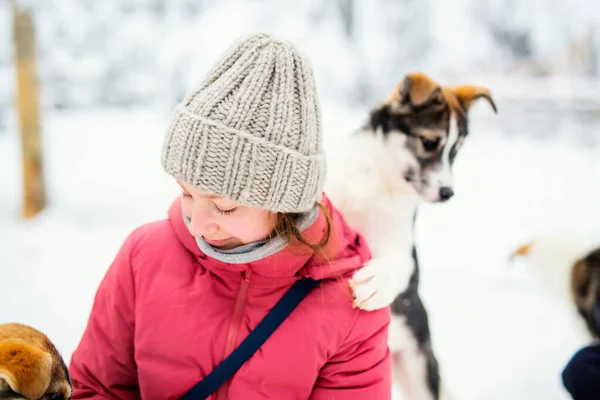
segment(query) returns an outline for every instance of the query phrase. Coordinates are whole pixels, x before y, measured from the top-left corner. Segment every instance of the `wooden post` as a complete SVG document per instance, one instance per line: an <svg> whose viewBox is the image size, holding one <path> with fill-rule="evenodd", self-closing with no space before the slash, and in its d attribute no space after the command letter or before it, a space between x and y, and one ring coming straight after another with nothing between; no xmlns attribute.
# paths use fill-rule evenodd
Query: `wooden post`
<svg viewBox="0 0 600 400"><path fill-rule="evenodd" d="M22 155L23 197L22 215L26 218L32 218L46 207L46 194L43 173L42 150L40 131L38 90L38 81L36 64L35 37L32 16L18 6L18 0L12 0L13 22L13 35L16 75L16 102L20 125Z"/></svg>

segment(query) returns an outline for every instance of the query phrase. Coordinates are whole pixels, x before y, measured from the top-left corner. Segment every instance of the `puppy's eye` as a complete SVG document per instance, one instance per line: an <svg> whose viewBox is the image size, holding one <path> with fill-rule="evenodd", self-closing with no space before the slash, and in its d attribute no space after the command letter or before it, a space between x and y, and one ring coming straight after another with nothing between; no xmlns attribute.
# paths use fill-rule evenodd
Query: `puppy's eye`
<svg viewBox="0 0 600 400"><path fill-rule="evenodd" d="M62 394L58 393L53 393L55 394L50 394L49 397L50 400L63 400L64 398Z"/></svg>
<svg viewBox="0 0 600 400"><path fill-rule="evenodd" d="M434 140L427 139L425 138L421 138L422 143L425 151L432 151L436 150L439 144L440 140L441 139L437 138Z"/></svg>

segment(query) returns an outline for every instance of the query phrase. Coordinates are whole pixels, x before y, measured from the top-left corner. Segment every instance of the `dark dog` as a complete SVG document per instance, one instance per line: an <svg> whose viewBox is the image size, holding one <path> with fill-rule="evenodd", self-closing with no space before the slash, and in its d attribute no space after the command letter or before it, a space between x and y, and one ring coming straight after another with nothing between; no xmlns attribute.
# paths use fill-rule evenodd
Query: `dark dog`
<svg viewBox="0 0 600 400"><path fill-rule="evenodd" d="M583 332L588 339L595 340L600 340L600 247L596 246L594 238L580 237L574 234L565 233L560 235L547 235L521 246L512 253L512 259L518 256L526 257L529 261L528 266L530 271L549 289L567 303L572 311L573 321L579 321L578 332Z"/></svg>
<svg viewBox="0 0 600 400"><path fill-rule="evenodd" d="M574 264L571 277L571 287L574 302L579 313L585 322L591 335L596 339L600 339L600 247L589 253Z"/></svg>

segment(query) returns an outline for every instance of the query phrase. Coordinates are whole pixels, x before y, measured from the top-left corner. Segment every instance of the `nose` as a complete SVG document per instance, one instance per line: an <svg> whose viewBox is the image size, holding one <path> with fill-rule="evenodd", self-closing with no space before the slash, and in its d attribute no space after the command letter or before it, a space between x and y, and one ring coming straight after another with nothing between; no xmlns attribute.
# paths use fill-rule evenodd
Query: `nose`
<svg viewBox="0 0 600 400"><path fill-rule="evenodd" d="M450 199L454 194L453 189L450 187L441 187L439 191L440 200L442 201L446 201Z"/></svg>
<svg viewBox="0 0 600 400"><path fill-rule="evenodd" d="M211 214L207 211L205 207L201 206L193 209L190 223L188 227L189 231L193 236L198 237L213 234L218 230L218 226L213 222Z"/></svg>

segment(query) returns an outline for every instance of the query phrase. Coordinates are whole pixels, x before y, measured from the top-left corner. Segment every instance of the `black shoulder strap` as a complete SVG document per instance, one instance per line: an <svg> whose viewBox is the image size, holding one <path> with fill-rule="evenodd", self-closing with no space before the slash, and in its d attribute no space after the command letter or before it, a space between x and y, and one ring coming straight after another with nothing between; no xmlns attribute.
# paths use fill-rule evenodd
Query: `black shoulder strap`
<svg viewBox="0 0 600 400"><path fill-rule="evenodd" d="M309 278L302 278L295 283L275 306L237 348L219 365L208 375L180 398L183 400L192 400L205 399L214 392L239 370L239 369L260 347L272 334L289 315L310 291L317 286L320 282Z"/></svg>

